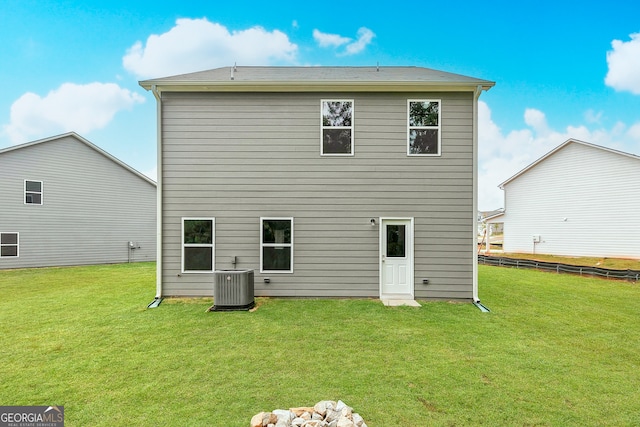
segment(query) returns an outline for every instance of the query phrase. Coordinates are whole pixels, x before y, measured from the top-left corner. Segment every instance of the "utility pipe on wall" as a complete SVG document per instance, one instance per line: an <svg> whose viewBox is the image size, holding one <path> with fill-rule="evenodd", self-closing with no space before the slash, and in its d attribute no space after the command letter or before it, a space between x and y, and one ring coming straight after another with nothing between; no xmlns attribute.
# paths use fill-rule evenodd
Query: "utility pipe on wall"
<svg viewBox="0 0 640 427"><path fill-rule="evenodd" d="M157 111L156 110L157 118L157 179L156 177L157 185L157 222L156 275L156 300L162 298L162 155L162 129L161 124L162 100L161 95L156 86L157 85L152 85L151 90L156 99Z"/></svg>

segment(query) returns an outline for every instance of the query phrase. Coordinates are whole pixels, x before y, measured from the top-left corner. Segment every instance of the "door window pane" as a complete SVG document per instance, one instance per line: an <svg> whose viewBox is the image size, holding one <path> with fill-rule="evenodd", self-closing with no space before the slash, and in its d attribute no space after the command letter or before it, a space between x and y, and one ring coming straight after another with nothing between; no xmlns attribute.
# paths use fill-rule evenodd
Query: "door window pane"
<svg viewBox="0 0 640 427"><path fill-rule="evenodd" d="M406 257L406 238L405 240L406 226L404 225L390 225L392 224L386 226L386 256L391 258Z"/></svg>

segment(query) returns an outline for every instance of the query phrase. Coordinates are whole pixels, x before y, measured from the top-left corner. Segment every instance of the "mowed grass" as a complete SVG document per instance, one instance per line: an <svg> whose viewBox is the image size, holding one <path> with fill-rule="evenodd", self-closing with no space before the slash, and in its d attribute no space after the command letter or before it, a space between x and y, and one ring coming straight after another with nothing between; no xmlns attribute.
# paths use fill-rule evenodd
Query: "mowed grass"
<svg viewBox="0 0 640 427"><path fill-rule="evenodd" d="M321 300L259 299L256 312L207 312L211 299L165 300L158 308L146 309L155 292L155 263L105 266L0 271L0 405L64 405L66 426L248 426L251 416L260 411L309 405L325 399L342 399L364 417L369 426L495 426L640 425L640 288L638 284L532 271L480 266L480 296L492 313L483 313L472 305L429 301L420 308L388 308L374 300Z"/></svg>

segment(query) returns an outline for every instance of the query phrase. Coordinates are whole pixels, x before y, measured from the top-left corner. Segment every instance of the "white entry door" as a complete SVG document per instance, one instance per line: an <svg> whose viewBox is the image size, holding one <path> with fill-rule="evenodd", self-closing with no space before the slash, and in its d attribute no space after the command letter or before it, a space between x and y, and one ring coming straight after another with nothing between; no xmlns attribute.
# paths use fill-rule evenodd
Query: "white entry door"
<svg viewBox="0 0 640 427"><path fill-rule="evenodd" d="M413 221L410 219L381 219L380 236L380 246L381 298L409 297L413 298Z"/></svg>

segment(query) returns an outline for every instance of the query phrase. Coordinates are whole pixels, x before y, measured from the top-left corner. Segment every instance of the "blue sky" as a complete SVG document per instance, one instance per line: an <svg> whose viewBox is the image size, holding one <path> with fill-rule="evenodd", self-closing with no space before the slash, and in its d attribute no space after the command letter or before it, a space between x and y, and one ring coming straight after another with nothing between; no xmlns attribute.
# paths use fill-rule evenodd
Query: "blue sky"
<svg viewBox="0 0 640 427"><path fill-rule="evenodd" d="M494 81L497 85L480 97L479 150L479 208L487 210L504 206L498 184L570 137L640 155L640 4L626 0L569 2L558 1L510 2L355 1L333 6L320 2L198 2L5 0L0 7L0 77L4 83L0 95L0 148L74 131L155 180L156 148L155 99L138 85L138 80L231 65L381 65L412 65L433 68Z"/></svg>

